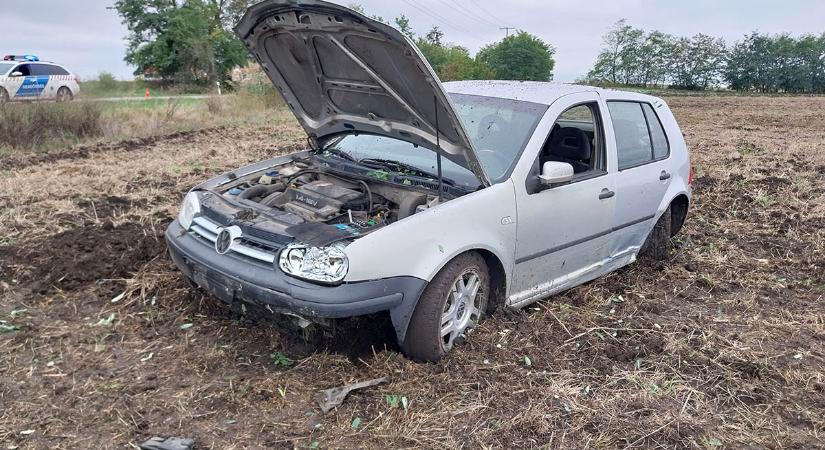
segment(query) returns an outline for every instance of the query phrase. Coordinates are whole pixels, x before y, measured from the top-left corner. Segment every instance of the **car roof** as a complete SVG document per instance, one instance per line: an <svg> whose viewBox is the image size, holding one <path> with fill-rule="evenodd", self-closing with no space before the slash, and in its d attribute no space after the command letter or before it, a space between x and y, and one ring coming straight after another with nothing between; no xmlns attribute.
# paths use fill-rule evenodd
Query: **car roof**
<svg viewBox="0 0 825 450"><path fill-rule="evenodd" d="M548 82L521 81L485 80L469 80L444 83L445 90L450 93L474 95L509 99L549 105L565 95L588 92L596 92L604 99L630 100L650 102L661 101L660 99L644 94L582 85Z"/></svg>

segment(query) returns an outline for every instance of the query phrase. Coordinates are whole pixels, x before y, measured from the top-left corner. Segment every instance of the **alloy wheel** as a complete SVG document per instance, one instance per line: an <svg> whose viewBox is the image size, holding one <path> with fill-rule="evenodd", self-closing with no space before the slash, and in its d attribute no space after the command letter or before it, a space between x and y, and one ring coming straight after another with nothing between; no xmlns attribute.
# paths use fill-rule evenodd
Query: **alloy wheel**
<svg viewBox="0 0 825 450"><path fill-rule="evenodd" d="M445 352L450 350L459 338L463 338L465 333L479 322L487 306L487 297L486 292L481 291L481 278L473 269L464 273L457 278L447 296L442 313L440 332L442 345Z"/></svg>

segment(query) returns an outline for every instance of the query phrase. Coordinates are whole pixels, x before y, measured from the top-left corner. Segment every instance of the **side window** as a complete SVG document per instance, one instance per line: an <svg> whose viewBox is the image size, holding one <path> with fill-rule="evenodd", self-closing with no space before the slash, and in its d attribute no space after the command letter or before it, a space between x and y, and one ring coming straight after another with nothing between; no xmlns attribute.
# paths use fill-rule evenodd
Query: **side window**
<svg viewBox="0 0 825 450"><path fill-rule="evenodd" d="M63 75L67 73L59 67L46 64L32 64L32 75L42 76Z"/></svg>
<svg viewBox="0 0 825 450"><path fill-rule="evenodd" d="M30 67L30 74L33 76L40 76L51 75L48 71L48 66L41 64L31 64Z"/></svg>
<svg viewBox="0 0 825 450"><path fill-rule="evenodd" d="M552 161L564 162L573 166L576 178L581 178L601 173L605 170L605 163L603 137L598 105L594 102L573 106L562 113L556 121L540 155L539 162L540 168L545 162Z"/></svg>
<svg viewBox="0 0 825 450"><path fill-rule="evenodd" d="M641 104L636 102L616 101L610 101L608 106L616 138L619 170L647 163L653 161L653 149L652 142L646 119Z"/></svg>
<svg viewBox="0 0 825 450"><path fill-rule="evenodd" d="M13 70L19 72L24 76L31 76L31 65L29 64L21 64L21 65L17 67L17 68Z"/></svg>
<svg viewBox="0 0 825 450"><path fill-rule="evenodd" d="M669 144L661 122L650 104L644 103L642 107L649 126L653 147L653 155L654 159L659 159L667 157L669 154Z"/></svg>

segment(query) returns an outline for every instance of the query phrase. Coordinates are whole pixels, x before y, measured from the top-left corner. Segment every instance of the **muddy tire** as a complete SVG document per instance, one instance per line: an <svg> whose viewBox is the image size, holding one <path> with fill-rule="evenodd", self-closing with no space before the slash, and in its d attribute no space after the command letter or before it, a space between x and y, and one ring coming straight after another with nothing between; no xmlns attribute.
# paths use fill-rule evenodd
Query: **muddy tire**
<svg viewBox="0 0 825 450"><path fill-rule="evenodd" d="M9 102L10 98L8 93L5 89L1 88L0 89L0 104L5 104Z"/></svg>
<svg viewBox="0 0 825 450"><path fill-rule="evenodd" d="M437 362L457 343L465 340L465 333L487 315L489 304L490 280L488 268L483 258L478 253L472 252L460 255L447 264L433 279L422 293L412 317L404 341L401 345L402 349L407 356L417 361Z"/></svg>
<svg viewBox="0 0 825 450"><path fill-rule="evenodd" d="M657 222L647 239L640 252L642 256L650 258L657 261L663 261L669 258L672 245L672 236L671 232L672 224L672 215L671 208L668 207Z"/></svg>
<svg viewBox="0 0 825 450"><path fill-rule="evenodd" d="M61 103L65 102L69 102L73 100L73 95L70 89L66 87L62 87L57 91L56 101Z"/></svg>

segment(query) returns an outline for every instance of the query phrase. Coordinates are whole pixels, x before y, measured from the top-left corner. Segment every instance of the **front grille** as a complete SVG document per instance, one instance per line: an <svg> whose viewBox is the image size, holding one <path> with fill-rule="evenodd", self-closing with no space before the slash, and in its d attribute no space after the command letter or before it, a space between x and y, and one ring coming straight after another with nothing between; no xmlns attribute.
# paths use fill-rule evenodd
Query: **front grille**
<svg viewBox="0 0 825 450"><path fill-rule="evenodd" d="M221 226L226 226L230 225L231 219L228 217L216 211L210 207L206 205L202 205L201 211L204 217L208 218L213 222Z"/></svg>
<svg viewBox="0 0 825 450"><path fill-rule="evenodd" d="M231 245L228 254L233 254L237 256L271 264L274 262L281 247L274 243L262 242L242 235L242 237L234 241ZM220 232L222 227L205 216L195 217L189 231L202 240L214 245Z"/></svg>

